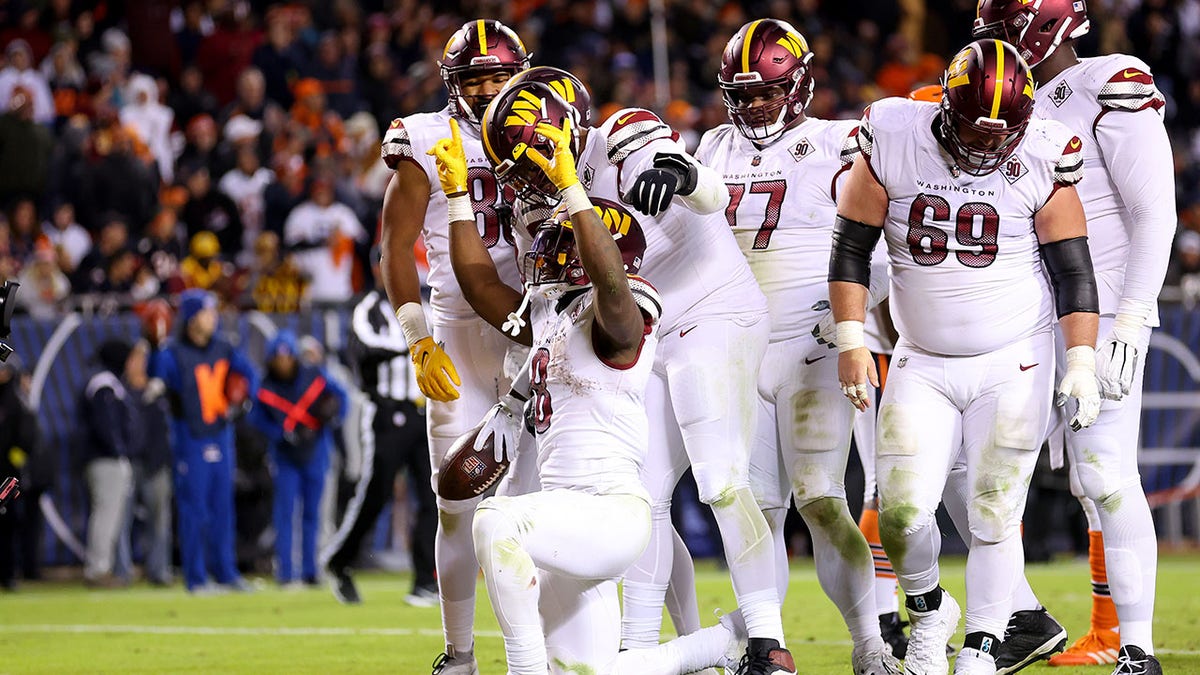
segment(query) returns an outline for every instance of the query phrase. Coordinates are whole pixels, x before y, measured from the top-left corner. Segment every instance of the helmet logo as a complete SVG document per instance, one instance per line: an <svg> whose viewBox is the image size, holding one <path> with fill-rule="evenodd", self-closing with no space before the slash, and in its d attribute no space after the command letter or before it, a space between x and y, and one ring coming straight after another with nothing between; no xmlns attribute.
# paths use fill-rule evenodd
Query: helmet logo
<svg viewBox="0 0 1200 675"><path fill-rule="evenodd" d="M947 73L948 76L946 84L947 88L954 88L969 83L970 79L967 70L970 52L971 53L970 49L965 49L958 54L949 66Z"/></svg>
<svg viewBox="0 0 1200 675"><path fill-rule="evenodd" d="M623 213L612 207L607 207L593 206L611 233L618 239L628 234L632 221L631 217L628 213Z"/></svg>
<svg viewBox="0 0 1200 675"><path fill-rule="evenodd" d="M527 90L521 90L512 105L511 111L504 123L505 127L516 126L525 126L534 124L539 118L543 119L547 117L545 100L538 97L534 94ZM518 146L523 148L524 144Z"/></svg>
<svg viewBox="0 0 1200 675"><path fill-rule="evenodd" d="M569 104L574 102L576 97L574 84L569 79L563 78L549 83L549 85L555 92Z"/></svg>
<svg viewBox="0 0 1200 675"><path fill-rule="evenodd" d="M804 53L808 51L808 47L803 37L796 33L788 32L776 42L785 48L793 57L800 58Z"/></svg>
<svg viewBox="0 0 1200 675"><path fill-rule="evenodd" d="M502 65L501 64L500 58L494 55L488 56L476 56L471 59L470 64L472 66Z"/></svg>
<svg viewBox="0 0 1200 675"><path fill-rule="evenodd" d="M479 46L479 50L482 55L487 55L486 22L483 18L482 19L477 20L477 34Z"/></svg>

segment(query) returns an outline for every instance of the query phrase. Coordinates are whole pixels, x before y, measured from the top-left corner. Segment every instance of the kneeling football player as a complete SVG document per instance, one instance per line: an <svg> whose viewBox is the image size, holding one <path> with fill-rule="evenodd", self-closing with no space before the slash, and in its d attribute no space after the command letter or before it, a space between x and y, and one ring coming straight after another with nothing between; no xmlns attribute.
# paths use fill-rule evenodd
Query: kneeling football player
<svg viewBox="0 0 1200 675"><path fill-rule="evenodd" d="M491 124L505 125L499 156L514 158L501 171L517 170L530 180L550 180L562 198L555 215L539 229L527 257L526 297L547 315L534 323L526 382L489 413L481 435L493 437L497 446L524 422L513 410L521 406L536 437L542 492L516 497L493 497L479 505L473 529L476 552L505 641L508 671L514 675L553 672L684 673L721 663L728 647L737 652L744 630L730 616L719 625L688 637L704 649L671 647L626 652L618 659L621 620L615 580L641 555L650 533L649 499L639 477L647 443L648 425L643 398L657 342L654 332L662 302L651 284L636 276L645 252L645 239L639 228L610 230L597 214L578 180L570 143L574 113L546 86L532 82L529 86L546 104L534 115L512 115L503 104L516 98L501 96L484 117L485 137ZM441 184L449 198L452 258L465 295L483 318L499 328L525 305L520 294L500 281L482 246L467 200L466 170L456 125L451 121L452 137L434 145Z"/></svg>

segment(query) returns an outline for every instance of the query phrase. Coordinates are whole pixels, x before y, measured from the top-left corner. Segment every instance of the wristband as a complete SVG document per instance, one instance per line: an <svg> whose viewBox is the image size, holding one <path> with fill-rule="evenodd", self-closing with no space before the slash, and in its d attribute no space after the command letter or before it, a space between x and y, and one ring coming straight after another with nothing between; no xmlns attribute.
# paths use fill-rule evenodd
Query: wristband
<svg viewBox="0 0 1200 675"><path fill-rule="evenodd" d="M1134 344L1139 340L1142 328L1145 324L1146 319L1152 312L1153 306L1142 301L1127 299L1122 299L1119 303L1112 332L1114 338L1127 343Z"/></svg>
<svg viewBox="0 0 1200 675"><path fill-rule="evenodd" d="M1066 361L1068 370L1081 367L1094 373L1095 369L1095 351L1093 347L1085 345L1079 345L1068 349L1066 353Z"/></svg>
<svg viewBox="0 0 1200 675"><path fill-rule="evenodd" d="M580 183L576 183L561 191L562 204L566 207L568 215L573 215L585 211L591 210L593 206L586 192Z"/></svg>
<svg viewBox="0 0 1200 675"><path fill-rule="evenodd" d="M840 321L835 324L835 339L839 353L848 351L859 348L865 347L864 328L864 322L851 320Z"/></svg>
<svg viewBox="0 0 1200 675"><path fill-rule="evenodd" d="M424 311L420 303L414 302L406 302L396 309L395 314L400 324L407 343L410 347L420 340L431 336L426 321Z"/></svg>
<svg viewBox="0 0 1200 675"><path fill-rule="evenodd" d="M452 223L460 221L475 221L475 215L468 194L461 194L456 196L448 198L448 221Z"/></svg>

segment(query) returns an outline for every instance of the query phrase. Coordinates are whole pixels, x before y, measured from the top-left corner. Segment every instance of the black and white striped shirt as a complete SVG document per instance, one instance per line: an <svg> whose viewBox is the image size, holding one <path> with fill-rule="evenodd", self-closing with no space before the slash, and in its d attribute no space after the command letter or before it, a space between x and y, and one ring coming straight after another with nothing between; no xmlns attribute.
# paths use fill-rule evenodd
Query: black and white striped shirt
<svg viewBox="0 0 1200 675"><path fill-rule="evenodd" d="M420 395L404 334L385 294L373 289L357 303L352 314L350 343L349 348L351 359L357 368L363 389L375 402L412 401Z"/></svg>

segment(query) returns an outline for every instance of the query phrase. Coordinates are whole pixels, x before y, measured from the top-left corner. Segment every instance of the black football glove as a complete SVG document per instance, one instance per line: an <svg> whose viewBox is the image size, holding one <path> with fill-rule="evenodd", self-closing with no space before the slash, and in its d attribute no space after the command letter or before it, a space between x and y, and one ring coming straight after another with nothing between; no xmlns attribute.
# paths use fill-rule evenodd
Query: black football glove
<svg viewBox="0 0 1200 675"><path fill-rule="evenodd" d="M666 210L675 194L685 196L690 194L695 190L698 179L697 167L678 154L670 153L656 153L653 163L653 168L645 170L638 176L629 192L624 196L624 200L641 213L654 217Z"/></svg>

